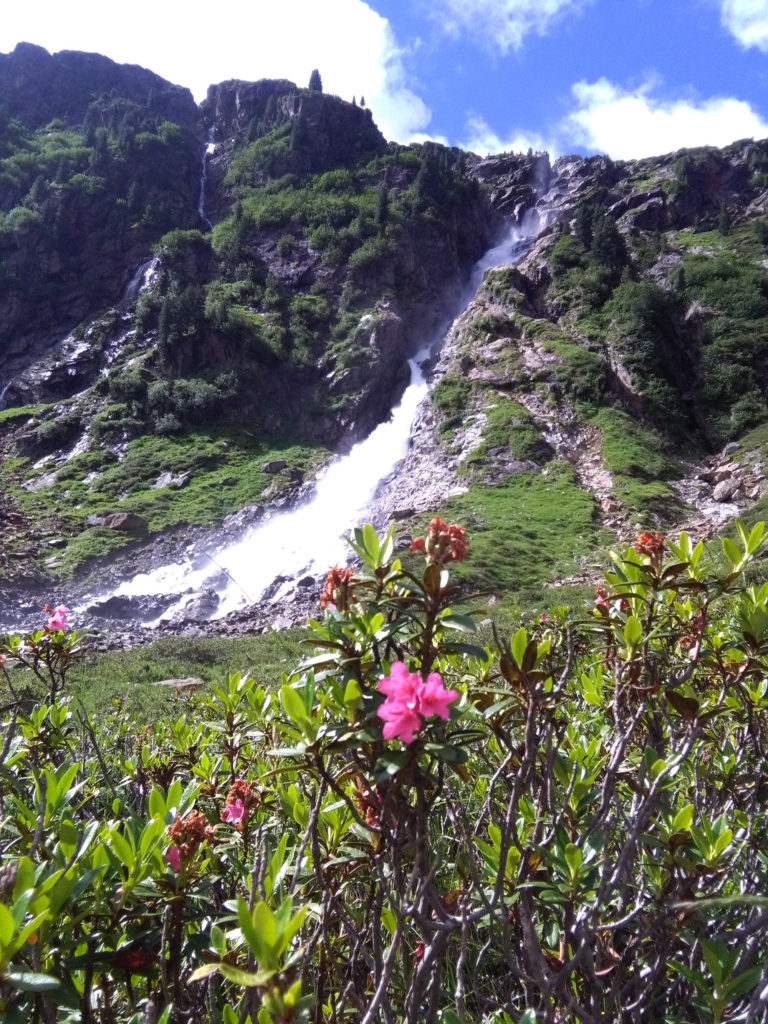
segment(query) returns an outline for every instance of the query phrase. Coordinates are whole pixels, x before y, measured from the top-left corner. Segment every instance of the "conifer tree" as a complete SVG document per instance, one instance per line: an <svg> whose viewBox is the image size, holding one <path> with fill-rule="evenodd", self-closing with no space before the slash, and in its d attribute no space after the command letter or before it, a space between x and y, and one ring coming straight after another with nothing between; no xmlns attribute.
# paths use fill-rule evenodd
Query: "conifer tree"
<svg viewBox="0 0 768 1024"><path fill-rule="evenodd" d="M308 90L322 93L323 89L321 76L317 69L313 69L310 76Z"/></svg>

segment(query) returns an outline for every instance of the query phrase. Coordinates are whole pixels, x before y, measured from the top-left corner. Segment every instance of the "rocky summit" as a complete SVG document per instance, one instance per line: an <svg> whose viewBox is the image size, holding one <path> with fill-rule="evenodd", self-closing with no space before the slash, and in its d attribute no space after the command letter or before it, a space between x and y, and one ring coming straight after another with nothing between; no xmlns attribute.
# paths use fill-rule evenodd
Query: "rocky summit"
<svg viewBox="0 0 768 1024"><path fill-rule="evenodd" d="M708 536L734 518L766 515L765 447L768 442L768 142L749 140L629 162L528 152L485 158L429 142L404 146L383 139L371 110L282 79L212 84L203 103L149 71L95 55L21 45L0 59L0 521L0 628L30 617L43 600L82 600L83 616L162 621L168 629L208 628L219 594L203 588L168 616L158 598L116 596L119 581L168 561L190 557L307 499L318 470L388 419L409 381L408 359L421 349L431 386L413 419L407 453L386 476L364 514L379 525L392 520L402 549L433 513L464 522L473 540L472 585L541 603L544 587L588 584L595 551L644 527ZM237 629L295 621L312 608L320 588L316 576L284 574L251 613L240 612Z"/></svg>

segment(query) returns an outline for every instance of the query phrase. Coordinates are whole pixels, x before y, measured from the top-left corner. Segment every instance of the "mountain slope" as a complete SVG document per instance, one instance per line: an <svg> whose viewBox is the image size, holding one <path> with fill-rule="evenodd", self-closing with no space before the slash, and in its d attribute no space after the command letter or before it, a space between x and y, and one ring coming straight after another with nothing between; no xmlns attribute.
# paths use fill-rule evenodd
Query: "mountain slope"
<svg viewBox="0 0 768 1024"><path fill-rule="evenodd" d="M548 224L520 266L492 269L442 349L436 385L411 455L371 515L400 517L407 535L413 511L436 509L473 518L486 586L536 586L560 570L573 574L575 553L643 523L710 529L763 496L761 426L768 420L768 144L747 142L628 163L608 159L511 154L486 160L432 144L406 147L385 143L368 110L282 80L214 85L199 110L186 92L141 69L121 67L96 55L47 53L24 44L0 60L0 283L0 437L5 535L0 590L63 587L47 579L100 571L104 555L128 544L131 560L157 558L152 539L174 526L179 537L253 503L291 500L330 452L364 435L384 418L405 383L405 359L444 322L475 261L506 226L537 207ZM136 517L116 530L107 517L124 512ZM740 440L736 461L716 454Z"/></svg>

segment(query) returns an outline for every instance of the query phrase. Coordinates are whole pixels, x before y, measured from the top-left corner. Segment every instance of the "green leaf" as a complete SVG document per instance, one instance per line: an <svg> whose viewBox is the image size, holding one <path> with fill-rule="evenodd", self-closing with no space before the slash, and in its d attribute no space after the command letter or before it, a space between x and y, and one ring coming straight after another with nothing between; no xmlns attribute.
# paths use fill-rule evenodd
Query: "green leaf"
<svg viewBox="0 0 768 1024"><path fill-rule="evenodd" d="M750 991L759 981L762 975L762 969L760 964L745 971L738 975L726 984L723 990L723 998L729 1001L740 997Z"/></svg>
<svg viewBox="0 0 768 1024"><path fill-rule="evenodd" d="M518 666L522 665L528 643L527 633L525 629L520 628L510 642L510 649L513 657Z"/></svg>
<svg viewBox="0 0 768 1024"><path fill-rule="evenodd" d="M726 850L730 845L733 838L733 834L731 828L726 828L717 838L714 845L714 852L717 857Z"/></svg>
<svg viewBox="0 0 768 1024"><path fill-rule="evenodd" d="M440 625L446 628L467 632L474 632L476 628L475 620L470 616L451 613L442 617L440 621Z"/></svg>
<svg viewBox="0 0 768 1024"><path fill-rule="evenodd" d="M723 537L721 540L723 551L729 562L735 567L741 562L742 556L741 551L734 541L727 537Z"/></svg>
<svg viewBox="0 0 768 1024"><path fill-rule="evenodd" d="M76 846L79 838L79 833L71 820L65 819L61 823L59 829L59 840L66 845L72 846Z"/></svg>
<svg viewBox="0 0 768 1024"><path fill-rule="evenodd" d="M689 831L691 827L693 819L694 808L694 804L689 804L680 810L675 817L671 829L673 833Z"/></svg>
<svg viewBox="0 0 768 1024"><path fill-rule="evenodd" d="M61 985L60 980L44 973L11 969L5 969L3 979L12 986L23 991L38 992L49 992L59 989Z"/></svg>
<svg viewBox="0 0 768 1024"><path fill-rule="evenodd" d="M288 718L297 726L302 727L308 723L307 715L302 698L296 690L286 682L281 688L280 693L281 704Z"/></svg>
<svg viewBox="0 0 768 1024"><path fill-rule="evenodd" d="M374 563L378 563L380 552L380 544L375 530L371 524L365 524L363 528L363 544L366 551L370 556Z"/></svg>
<svg viewBox="0 0 768 1024"><path fill-rule="evenodd" d="M153 787L150 793L148 803L150 816L154 818L159 818L164 819L167 811L167 806L164 797L157 787Z"/></svg>
<svg viewBox="0 0 768 1024"><path fill-rule="evenodd" d="M394 935L397 928L397 919L395 914L390 907L383 907L381 911L381 916L382 922L390 935Z"/></svg>
<svg viewBox="0 0 768 1024"><path fill-rule="evenodd" d="M353 677L348 680L344 692L343 700L346 707L352 711L355 711L359 705L362 697L362 691L358 680Z"/></svg>
<svg viewBox="0 0 768 1024"><path fill-rule="evenodd" d="M624 640L626 645L631 648L635 648L642 638L642 626L639 620L634 616L629 616L625 624L624 631Z"/></svg>
<svg viewBox="0 0 768 1024"><path fill-rule="evenodd" d="M212 925L210 933L210 947L222 956L227 952L226 939L224 931L218 925Z"/></svg>
<svg viewBox="0 0 768 1024"><path fill-rule="evenodd" d="M749 554L753 554L760 546L765 535L766 524L760 520L753 528L746 543L746 549Z"/></svg>
<svg viewBox="0 0 768 1024"><path fill-rule="evenodd" d="M577 877L583 858L582 850L576 845L570 843L565 847L564 856L570 870L572 877Z"/></svg>
<svg viewBox="0 0 768 1024"><path fill-rule="evenodd" d="M202 980L219 971L220 963L209 963L198 967L191 975L189 980L193 982Z"/></svg>
<svg viewBox="0 0 768 1024"><path fill-rule="evenodd" d="M274 970L264 970L254 973L245 971L226 963L222 963L217 966L223 977L235 984L245 987L255 987L265 985L277 972Z"/></svg>
<svg viewBox="0 0 768 1024"><path fill-rule="evenodd" d="M135 859L135 854L129 842L116 830L110 834L108 841L108 845L123 864L129 868L133 866Z"/></svg>
<svg viewBox="0 0 768 1024"><path fill-rule="evenodd" d="M13 938L15 931L15 921L10 911L5 905L0 903L0 947L9 946Z"/></svg>
<svg viewBox="0 0 768 1024"><path fill-rule="evenodd" d="M449 744L427 743L424 749L438 759L447 763L460 764L467 763L469 756L468 751L462 747Z"/></svg>
<svg viewBox="0 0 768 1024"><path fill-rule="evenodd" d="M255 905L251 916L254 928L258 934L262 948L270 954L275 946L277 935L277 924L274 913L264 901L260 901ZM268 967L276 967L276 964L268 963ZM259 960L264 960L268 957L262 956Z"/></svg>

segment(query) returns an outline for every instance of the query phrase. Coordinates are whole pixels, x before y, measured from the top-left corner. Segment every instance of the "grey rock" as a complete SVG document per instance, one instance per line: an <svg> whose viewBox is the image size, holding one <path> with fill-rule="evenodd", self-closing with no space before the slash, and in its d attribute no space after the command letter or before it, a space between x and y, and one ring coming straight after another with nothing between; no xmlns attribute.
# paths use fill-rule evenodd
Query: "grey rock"
<svg viewBox="0 0 768 1024"><path fill-rule="evenodd" d="M715 501L722 503L730 501L736 494L740 486L740 481L733 477L728 478L720 481L714 488L713 495Z"/></svg>
<svg viewBox="0 0 768 1024"><path fill-rule="evenodd" d="M271 460L261 466L261 472L268 474L276 474L285 468L287 464L285 460Z"/></svg>
<svg viewBox="0 0 768 1024"><path fill-rule="evenodd" d="M733 454L739 450L740 446L739 442L734 441L725 445L722 451L722 455L727 457Z"/></svg>
<svg viewBox="0 0 768 1024"><path fill-rule="evenodd" d="M146 529L148 523L146 519L136 514L127 512L107 514L103 519L103 525L109 529L131 532Z"/></svg>

